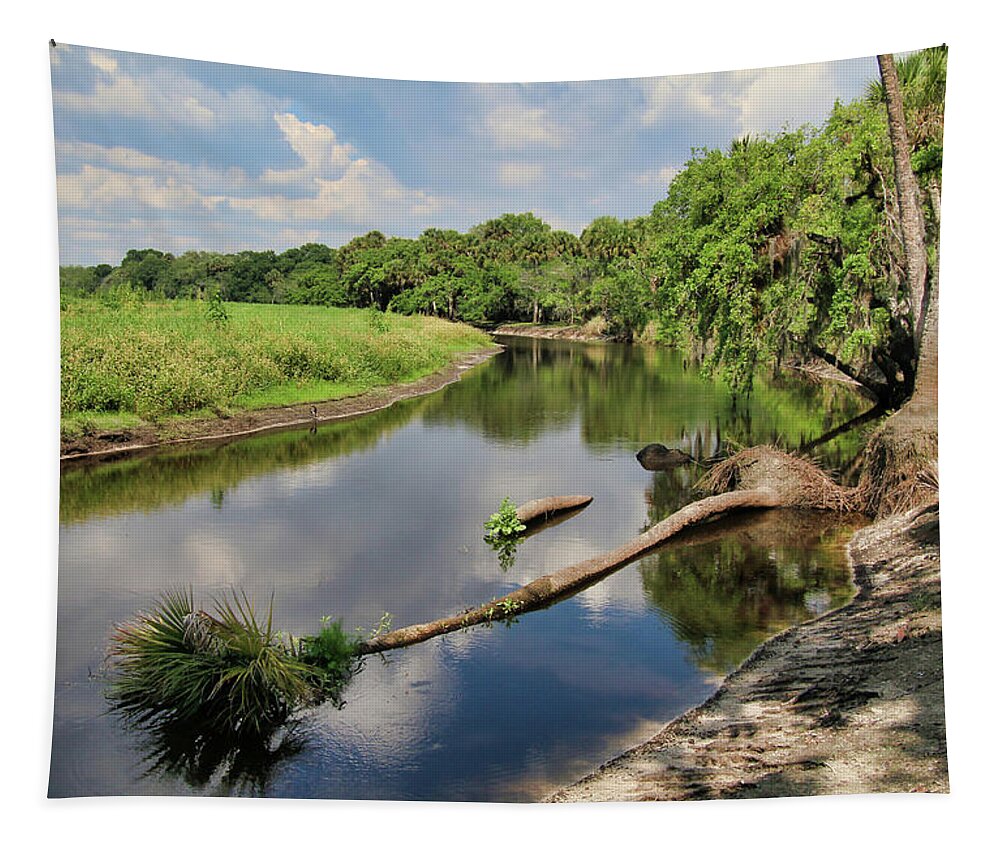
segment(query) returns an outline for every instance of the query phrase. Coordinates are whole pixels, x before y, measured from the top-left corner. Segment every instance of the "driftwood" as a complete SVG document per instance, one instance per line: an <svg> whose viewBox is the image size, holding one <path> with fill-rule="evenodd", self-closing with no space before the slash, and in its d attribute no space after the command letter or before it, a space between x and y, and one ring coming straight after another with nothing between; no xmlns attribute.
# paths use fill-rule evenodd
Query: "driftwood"
<svg viewBox="0 0 1000 851"><path fill-rule="evenodd" d="M545 521L558 514L586 507L593 501L593 497L585 495L572 495L568 496L555 496L536 499L525 503L517 507L516 512L518 520L526 525Z"/></svg>

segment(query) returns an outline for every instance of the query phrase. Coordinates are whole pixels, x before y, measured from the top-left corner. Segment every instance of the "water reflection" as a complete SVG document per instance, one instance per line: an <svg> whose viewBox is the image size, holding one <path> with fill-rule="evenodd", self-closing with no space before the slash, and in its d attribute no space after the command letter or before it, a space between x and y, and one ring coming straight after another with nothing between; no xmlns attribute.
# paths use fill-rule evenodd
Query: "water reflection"
<svg viewBox="0 0 1000 851"><path fill-rule="evenodd" d="M697 665L723 675L733 669L768 636L796 623L848 602L852 594L852 584L844 566L843 550L852 532L864 522L861 518L842 518L835 515L791 510L774 510L755 516L720 521L705 529L691 532L641 563L640 572L645 595L678 636L689 645Z"/></svg>
<svg viewBox="0 0 1000 851"><path fill-rule="evenodd" d="M753 395L734 404L724 386L702 380L670 352L639 347L585 345L521 340L444 391L361 418L235 442L166 452L111 464L68 467L62 475L56 712L50 794L261 794L302 797L509 800L541 795L643 739L651 727L699 702L765 635L844 600L851 589L842 549L843 527L833 518L771 512L701 532L720 536L676 542L546 611L524 615L514 627L458 634L388 655L386 664L370 664L349 685L342 710L329 705L303 714L297 734L237 753L194 734L147 738L107 715L101 684L87 677L101 662L110 628L150 602L166 586L192 587L199 598L240 585L257 601L275 597L275 622L296 635L312 631L324 614L368 631L387 610L396 625L425 621L484 603L547 572L615 547L690 500L701 469L694 464L650 474L634 458L640 448L655 441L705 460L728 441L800 444L818 438L867 407L842 387L762 382ZM592 493L593 505L525 536L505 573L483 537L483 523L505 496L519 502L556 493ZM848 431L816 448L827 466L848 464L864 438Z"/></svg>
<svg viewBox="0 0 1000 851"><path fill-rule="evenodd" d="M226 444L172 450L110 464L69 462L60 480L60 518L63 523L80 522L95 514L106 516L126 511L152 511L202 492L219 508L227 490L247 478L367 450L416 417L430 424L459 424L490 440L510 445L527 445L545 434L579 425L579 438L596 456L626 446L636 450L654 441L684 450L701 462L717 453L724 443L747 445L769 443L793 449L813 449L826 467L838 469L855 458L864 444L864 431L856 429L828 435L856 417L856 425L872 424L868 403L842 385L809 383L788 378L760 380L753 395L734 400L723 382L707 381L676 352L650 347L502 338L508 349L441 393L400 403L370 415L311 428L276 433ZM685 471L697 476L699 467Z"/></svg>
<svg viewBox="0 0 1000 851"><path fill-rule="evenodd" d="M294 720L261 731L223 732L216 727L197 723L158 719L145 722L128 722L124 727L137 738L137 745L141 755L141 778L157 781L175 780L195 791L208 790L225 795L256 796L267 795L276 773L283 764L302 753L307 741L307 736L300 721Z"/></svg>

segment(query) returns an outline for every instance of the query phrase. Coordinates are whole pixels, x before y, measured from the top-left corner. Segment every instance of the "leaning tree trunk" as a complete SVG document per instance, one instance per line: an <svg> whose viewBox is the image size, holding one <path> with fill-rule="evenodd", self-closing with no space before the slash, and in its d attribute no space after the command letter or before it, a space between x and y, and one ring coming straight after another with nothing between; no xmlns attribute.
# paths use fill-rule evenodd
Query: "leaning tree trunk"
<svg viewBox="0 0 1000 851"><path fill-rule="evenodd" d="M900 85L895 63L891 53L877 56L886 96L890 142L893 154L897 200L899 205L905 269L911 305L912 327L915 348L918 352L925 322L926 304L927 261L925 243L925 223L921 207L919 188L910 162L910 149Z"/></svg>

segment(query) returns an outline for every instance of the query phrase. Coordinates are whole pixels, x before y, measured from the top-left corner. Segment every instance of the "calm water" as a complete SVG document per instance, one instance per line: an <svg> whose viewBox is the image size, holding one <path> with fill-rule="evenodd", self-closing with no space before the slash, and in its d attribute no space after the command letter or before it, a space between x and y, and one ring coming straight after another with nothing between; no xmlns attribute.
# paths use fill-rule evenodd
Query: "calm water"
<svg viewBox="0 0 1000 851"><path fill-rule="evenodd" d="M115 463L66 469L62 475L57 675L51 791L52 796L127 794L260 794L301 797L489 800L533 800L650 736L666 720L700 702L765 636L849 599L851 587L843 546L852 529L834 517L782 511L718 523L662 549L550 609L522 616L515 624L451 635L367 661L343 695L344 705L312 709L255 753L228 752L216 742L205 748L184 734L157 738L127 727L107 709L101 670L109 630L171 586L191 586L199 603L228 587L243 587L261 604L274 592L276 623L295 634L314 632L327 613L367 631L388 611L397 626L451 614L508 592L535 577L618 545L690 500L698 467L651 474L638 466L633 453L654 440L708 458L726 441L803 446L864 410L865 404L844 389L791 381L761 385L751 398L734 405L722 385L704 380L672 353L645 348L509 339L506 351L439 393L348 422ZM506 495L518 502L559 493L590 493L596 500L587 510L524 541L506 571L482 538L482 523ZM862 436L849 432L815 450L828 466L846 470L862 445Z"/></svg>

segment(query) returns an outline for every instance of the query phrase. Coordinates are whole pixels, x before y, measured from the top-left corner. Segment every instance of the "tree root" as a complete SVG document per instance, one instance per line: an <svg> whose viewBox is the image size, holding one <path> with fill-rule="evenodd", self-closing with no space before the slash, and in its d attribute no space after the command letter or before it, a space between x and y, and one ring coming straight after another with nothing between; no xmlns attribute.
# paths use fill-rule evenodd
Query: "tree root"
<svg viewBox="0 0 1000 851"><path fill-rule="evenodd" d="M937 446L938 440L936 410L911 402L891 417L873 434L866 447L862 475L858 490L859 508L868 514L879 518L908 511L937 499L938 489Z"/></svg>

